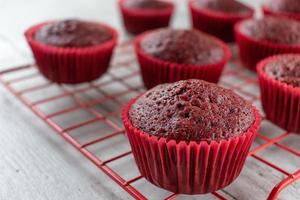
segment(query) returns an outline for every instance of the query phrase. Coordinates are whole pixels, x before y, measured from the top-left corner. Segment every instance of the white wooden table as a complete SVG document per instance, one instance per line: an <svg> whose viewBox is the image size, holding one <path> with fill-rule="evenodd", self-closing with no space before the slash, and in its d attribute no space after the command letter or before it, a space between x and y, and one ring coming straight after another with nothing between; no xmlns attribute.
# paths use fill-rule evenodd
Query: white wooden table
<svg viewBox="0 0 300 200"><path fill-rule="evenodd" d="M103 173L89 162L68 144L57 135L46 125L26 108L0 84L0 200L31 200L36 199L40 200L45 199L57 200L64 199L76 200L89 199L132 199L129 195L113 182ZM109 24L117 28L121 33L121 40L125 40L128 36L125 35L120 22L117 8L115 0L43 0L45 1L31 0L22 1L14 0L0 0L0 70L20 64L32 62L30 51L24 39L23 34L24 30L31 25L45 20L61 18L78 17L85 19L100 20ZM179 6L173 22L173 26L178 27L189 27L189 19L183 1L178 0ZM257 6L259 0L250 2ZM251 190L251 185L243 184ZM253 184L252 179L249 179L249 184ZM252 194L244 196L250 198ZM207 196L206 199L211 199L211 196ZM259 180L260 176L253 179ZM293 197L291 194L285 197Z"/></svg>

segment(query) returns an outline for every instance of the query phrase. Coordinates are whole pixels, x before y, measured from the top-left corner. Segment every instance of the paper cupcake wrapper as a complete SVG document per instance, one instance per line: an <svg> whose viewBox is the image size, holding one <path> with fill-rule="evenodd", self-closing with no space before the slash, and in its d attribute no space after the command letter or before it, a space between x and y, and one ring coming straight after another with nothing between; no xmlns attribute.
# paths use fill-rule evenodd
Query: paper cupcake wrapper
<svg viewBox="0 0 300 200"><path fill-rule="evenodd" d="M191 17L192 23L194 28L201 30L205 32L213 35L221 39L226 42L234 42L234 31L233 31L235 23L241 20L245 19L250 18L254 15L254 11L252 8L250 13L248 13L243 15L239 15L225 14L219 12L215 12L207 9L198 7L199 6L194 5L194 0L189 0L189 6Z"/></svg>
<svg viewBox="0 0 300 200"><path fill-rule="evenodd" d="M260 85L262 106L267 118L275 124L286 130L290 132L300 133L300 89L274 79L267 76L264 71L266 64L282 56L288 56L294 54L286 54L284 55L272 56L260 62L257 67L258 76Z"/></svg>
<svg viewBox="0 0 300 200"><path fill-rule="evenodd" d="M102 74L106 72L109 66L110 59L114 48L117 42L117 32L112 28L102 24L101 25L106 27L112 34L112 39L102 44L97 45L92 47L72 48L56 47L44 44L35 40L34 37L35 32L48 23L44 23L37 25L30 28L25 32L25 36L35 58L37 66L39 70L45 77L54 82L59 83L67 83L72 84L90 81L99 78Z"/></svg>
<svg viewBox="0 0 300 200"><path fill-rule="evenodd" d="M252 38L244 34L240 31L240 27L243 22L238 22L235 26L234 30L237 44L238 44L240 57L242 64L246 67L251 70L256 71L256 66L258 62L267 57L278 54L291 53L300 53L300 45L294 45L276 44L266 41L260 41Z"/></svg>
<svg viewBox="0 0 300 200"><path fill-rule="evenodd" d="M140 65L141 73L145 87L149 89L159 84L175 82L180 80L193 79L201 79L210 82L216 83L218 82L224 67L230 58L231 56L230 49L221 41L216 38L214 38L222 48L224 52L224 57L219 61L214 64L202 65L193 65L179 64L173 63L155 58L143 52L143 51L140 47L140 43L142 40L149 32L148 32L139 36L135 41L135 48L137 57Z"/></svg>
<svg viewBox="0 0 300 200"><path fill-rule="evenodd" d="M215 191L228 185L237 178L240 173L243 166L251 145L256 135L261 120L260 116L254 107L255 121L246 132L237 137L226 140L208 142L204 141L198 142L177 142L174 140L167 140L163 138L159 138L150 135L134 127L133 126L128 116L128 112L131 106L135 102L135 98L123 109L122 118L135 160L140 172L147 180L156 185L165 189L176 193L193 194L200 194Z"/></svg>
<svg viewBox="0 0 300 200"><path fill-rule="evenodd" d="M300 14L293 13L283 12L277 11L273 11L266 6L262 6L262 10L264 15L269 16L267 15L282 17L286 17L300 21Z"/></svg>
<svg viewBox="0 0 300 200"><path fill-rule="evenodd" d="M125 27L128 32L135 34L141 33L145 31L168 26L174 9L174 5L170 6L170 8L168 8L161 10L154 9L150 9L144 10L146 9L127 8L127 7L123 5L125 0L120 0L118 1L120 10L123 18L123 22Z"/></svg>

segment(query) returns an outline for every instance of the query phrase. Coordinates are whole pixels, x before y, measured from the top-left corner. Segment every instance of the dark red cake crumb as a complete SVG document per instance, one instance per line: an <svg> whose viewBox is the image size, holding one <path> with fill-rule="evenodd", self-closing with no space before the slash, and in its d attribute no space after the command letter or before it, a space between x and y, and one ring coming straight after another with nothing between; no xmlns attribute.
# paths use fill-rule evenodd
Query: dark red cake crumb
<svg viewBox="0 0 300 200"><path fill-rule="evenodd" d="M141 49L146 53L162 60L168 61L180 64L187 64L202 65L215 63L220 61L224 58L224 53L222 48L218 42L213 38L208 35L196 30L186 30L164 29L153 31L153 32L145 36L141 43Z"/></svg>
<svg viewBox="0 0 300 200"><path fill-rule="evenodd" d="M124 5L127 7L133 8L146 9L164 9L169 7L173 5L165 1L155 0L127 0Z"/></svg>
<svg viewBox="0 0 300 200"><path fill-rule="evenodd" d="M245 132L254 121L254 116L251 104L230 90L222 88L214 84L199 80L191 79L169 84L165 84L157 86L139 97L132 106L129 112L129 118L135 127L151 135L179 141L208 141L226 139L236 136Z"/></svg>
<svg viewBox="0 0 300 200"><path fill-rule="evenodd" d="M269 0L266 5L270 10L280 12L285 12L299 14L300 12L300 1L298 0Z"/></svg>
<svg viewBox="0 0 300 200"><path fill-rule="evenodd" d="M85 47L94 46L106 42L112 38L112 34L104 27L96 23L88 22L73 19L71 20L67 20L59 21L47 24L37 31L34 37L39 42L50 45L60 47Z"/></svg>
<svg viewBox="0 0 300 200"><path fill-rule="evenodd" d="M234 0L195 0L194 3L196 5L200 7L200 8L204 8L216 11L235 14L240 14L252 12L251 8L238 1Z"/></svg>
<svg viewBox="0 0 300 200"><path fill-rule="evenodd" d="M300 22L291 19L275 17L264 17L266 18L258 19L250 19L243 22L240 27L241 32L253 38L280 44L287 44L291 45L295 44L296 45L300 44Z"/></svg>
<svg viewBox="0 0 300 200"><path fill-rule="evenodd" d="M300 87L300 56L296 55L287 55L285 56L281 56L277 58L277 59L270 62L265 66L265 73L269 76L275 79L295 87Z"/></svg>

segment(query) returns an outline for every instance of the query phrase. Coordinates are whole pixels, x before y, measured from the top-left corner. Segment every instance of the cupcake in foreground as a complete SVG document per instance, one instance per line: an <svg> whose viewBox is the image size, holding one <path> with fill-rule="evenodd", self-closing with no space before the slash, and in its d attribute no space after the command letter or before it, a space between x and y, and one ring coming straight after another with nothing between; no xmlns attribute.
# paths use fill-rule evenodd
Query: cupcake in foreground
<svg viewBox="0 0 300 200"><path fill-rule="evenodd" d="M119 0L119 5L123 20L124 25L127 31L131 33L136 34L149 30L168 26L174 9L174 5L171 1L159 0Z"/></svg>
<svg viewBox="0 0 300 200"><path fill-rule="evenodd" d="M147 180L156 185L175 193L196 194L206 193L218 190L230 184L239 175L260 124L261 119L257 111L252 105L230 90L222 88L212 83L194 79L159 85L133 100L123 109L122 118L131 147L138 167L141 173Z"/></svg>
<svg viewBox="0 0 300 200"><path fill-rule="evenodd" d="M193 26L193 27L208 33L214 35L219 38L226 42L234 42L234 31L233 33L234 24L240 20L252 17L254 14L254 10L246 5L238 1L234 0L190 0L189 4Z"/></svg>
<svg viewBox="0 0 300 200"><path fill-rule="evenodd" d="M261 91L261 96L263 108L268 119L282 128L291 132L300 133L300 54L284 54L267 58L259 63L257 68L259 79Z"/></svg>
<svg viewBox="0 0 300 200"><path fill-rule="evenodd" d="M36 25L28 29L25 33L26 38L31 48L36 61L37 66L42 74L51 81L59 83L68 83L72 84L85 82L94 80L101 76L105 72L107 71L112 53L117 41L117 31L106 25L94 22L91 22L72 19L73 20L67 20L48 22Z"/></svg>
<svg viewBox="0 0 300 200"><path fill-rule="evenodd" d="M248 19L243 21L236 24L235 29L236 40L239 47L239 51L241 60L244 65L251 70L255 70L256 64L261 60L265 58L276 54L289 53L300 53L300 22L290 19L286 18L272 17L267 17L260 19Z"/></svg>
<svg viewBox="0 0 300 200"><path fill-rule="evenodd" d="M300 1L298 0L268 0L262 7L263 11L265 15L269 15L287 17L292 18L297 20L300 21Z"/></svg>
<svg viewBox="0 0 300 200"><path fill-rule="evenodd" d="M154 31L146 32L138 37L135 42L135 47L141 70L143 80L146 87L149 88L159 84L173 82L181 80L193 78L202 79L211 82L218 82L220 76L225 65L228 61L230 57L230 50L223 42L213 37L196 30L172 29L159 29Z"/></svg>

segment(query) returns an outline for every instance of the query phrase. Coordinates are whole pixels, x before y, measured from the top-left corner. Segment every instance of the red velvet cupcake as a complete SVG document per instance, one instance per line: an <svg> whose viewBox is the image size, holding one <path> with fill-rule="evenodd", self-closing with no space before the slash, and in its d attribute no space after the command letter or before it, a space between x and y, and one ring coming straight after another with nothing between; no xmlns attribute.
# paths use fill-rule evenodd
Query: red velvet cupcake
<svg viewBox="0 0 300 200"><path fill-rule="evenodd" d="M284 17L288 17L300 21L300 1L298 0L270 0L262 6L263 12L266 15L280 16Z"/></svg>
<svg viewBox="0 0 300 200"><path fill-rule="evenodd" d="M290 19L286 18L272 17L267 17L260 19L248 19L240 22L235 26L235 30L236 40L239 47L239 51L241 60L244 66L252 70L255 70L256 64L261 60L265 58L276 54L289 53L300 53L300 22Z"/></svg>
<svg viewBox="0 0 300 200"><path fill-rule="evenodd" d="M32 50L38 68L43 75L50 80L57 83L67 83L72 84L90 81L98 78L107 71L112 53L117 41L117 31L106 25L94 22L89 22L77 20L64 20L60 21L48 22L36 25L28 29L25 33L26 38Z"/></svg>
<svg viewBox="0 0 300 200"><path fill-rule="evenodd" d="M213 37L196 30L172 29L159 29L139 35L135 42L135 47L141 70L143 80L146 87L150 88L158 84L174 82L180 80L193 78L202 79L211 82L218 82L220 76L225 65L230 57L230 50L223 42Z"/></svg>
<svg viewBox="0 0 300 200"><path fill-rule="evenodd" d="M257 111L252 105L230 90L222 88L212 83L194 79L190 79L170 84L159 85L133 100L123 109L122 118L131 147L138 167L142 175L153 184L176 193L199 194L215 191L228 185L237 178L243 166L251 145L256 135L261 119Z"/></svg>
<svg viewBox="0 0 300 200"><path fill-rule="evenodd" d="M234 31L233 33L234 24L240 20L252 17L254 14L254 10L238 1L234 0L190 0L189 5L193 27L213 35L221 39L226 42L234 42Z"/></svg>
<svg viewBox="0 0 300 200"><path fill-rule="evenodd" d="M131 33L136 34L149 30L168 26L174 9L174 5L171 1L161 0L119 0L119 5L123 20L124 25L127 31Z"/></svg>
<svg viewBox="0 0 300 200"><path fill-rule="evenodd" d="M284 54L282 55L270 57L264 60L259 63L257 69L260 83L262 104L265 112L268 119L282 128L291 132L300 133L300 54Z"/></svg>

